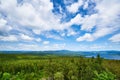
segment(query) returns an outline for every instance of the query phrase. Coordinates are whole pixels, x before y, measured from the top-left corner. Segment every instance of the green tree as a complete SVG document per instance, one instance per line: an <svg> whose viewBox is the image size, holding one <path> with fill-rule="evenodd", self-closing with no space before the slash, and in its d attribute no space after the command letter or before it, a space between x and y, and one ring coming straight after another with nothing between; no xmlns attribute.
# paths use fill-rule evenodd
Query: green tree
<svg viewBox="0 0 120 80"><path fill-rule="evenodd" d="M102 63L102 57L101 59L100 54L97 54L96 61L97 63L101 65Z"/></svg>
<svg viewBox="0 0 120 80"><path fill-rule="evenodd" d="M54 75L54 79L57 80L64 80L64 74L63 76L62 72L56 72Z"/></svg>
<svg viewBox="0 0 120 80"><path fill-rule="evenodd" d="M96 70L95 72L94 70L95 78L92 79L95 80L115 80L116 76L110 72L109 71L105 72L107 71L104 71L100 73L99 74Z"/></svg>

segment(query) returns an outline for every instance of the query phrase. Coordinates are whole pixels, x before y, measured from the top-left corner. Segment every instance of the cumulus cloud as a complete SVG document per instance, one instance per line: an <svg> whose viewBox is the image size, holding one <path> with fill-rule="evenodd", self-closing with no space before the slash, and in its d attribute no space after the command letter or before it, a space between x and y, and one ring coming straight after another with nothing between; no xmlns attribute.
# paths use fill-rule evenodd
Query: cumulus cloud
<svg viewBox="0 0 120 80"><path fill-rule="evenodd" d="M41 42L42 41L41 38L34 39L38 42Z"/></svg>
<svg viewBox="0 0 120 80"><path fill-rule="evenodd" d="M0 41L10 41L11 42L18 41L18 40L15 35L11 35L7 36L0 36Z"/></svg>
<svg viewBox="0 0 120 80"><path fill-rule="evenodd" d="M1 0L0 3L0 32L8 32L7 34L10 35L12 35L7 31L13 30L17 30L16 31L20 32L20 35L17 35L23 40L33 41L34 39L31 37L30 37L32 33L29 32L29 30L32 30L33 33L37 35L38 35L42 34L40 33L44 31L56 30L60 30L64 29L63 25L61 25L60 18L59 16L54 15L54 13L52 11L53 7L53 3L48 0L30 0L32 1L23 0L22 3L18 3L17 0ZM48 36L52 38L60 39L60 37L54 36ZM7 19L3 19L4 16L5 14L6 18ZM36 39L36 41L41 41L37 39ZM2 15L3 13L4 15ZM28 35L25 35L26 34Z"/></svg>
<svg viewBox="0 0 120 80"><path fill-rule="evenodd" d="M20 40L25 41L34 41L41 42L42 41L41 38L35 38L25 34L20 33L22 34L19 34L19 42Z"/></svg>
<svg viewBox="0 0 120 80"><path fill-rule="evenodd" d="M85 19L84 17L81 22L82 26L81 25L81 30L90 31L96 26L98 26L96 24L97 22L98 14L92 14L94 15L86 16L85 15Z"/></svg>
<svg viewBox="0 0 120 80"><path fill-rule="evenodd" d="M78 34L78 33L71 29L68 29L67 33L68 31L67 36L73 36L77 34Z"/></svg>
<svg viewBox="0 0 120 80"><path fill-rule="evenodd" d="M91 34L86 33L85 35L80 37L75 40L77 41L93 41L94 39Z"/></svg>
<svg viewBox="0 0 120 80"><path fill-rule="evenodd" d="M33 32L37 34L41 32L42 31L48 30L48 31L53 29L58 30L56 29L61 29L65 28L61 26L63 25L60 24L60 17L53 14L52 11L53 7L53 3L48 0L36 0L28 1L24 1L23 4L17 3L17 0L1 0L0 11L1 12L5 14L5 16L6 14L9 21L18 25L18 24L24 27L26 27L33 30ZM23 14L24 13L26 14Z"/></svg>
<svg viewBox="0 0 120 80"><path fill-rule="evenodd" d="M119 0L115 0L109 1L110 0L102 1L94 1L96 4L95 11L96 9L97 13L91 15L87 15L83 17L82 18L81 14L78 14L68 22L62 23L61 22L61 16L55 15L52 11L53 7L53 3L48 0L33 0L28 2L27 0L23 1L23 3L22 4L17 2L17 0L1 0L0 8L0 12L5 14L7 16L6 19L8 20L0 19L2 23L0 23L2 27L0 27L2 31L3 26L6 26L7 21L8 22L15 23L11 26L7 25L7 27L6 29L11 30L16 25L19 27L21 27L21 26L25 28L32 29L33 33L37 34L38 35L42 33L44 31L56 30L60 30L69 29L70 26L74 24L82 25L81 26L81 30L87 31L91 31L92 29L96 27L97 29L95 30L99 31L98 29L99 27L104 28L114 27L115 28L119 28L118 24L120 20L119 19L118 17L120 10L119 11L120 6L120 2ZM83 0L78 0L78 2L70 3L72 5L68 5L67 8L70 12L77 12L79 7L83 5L84 5L85 8L88 7L88 0L84 2ZM64 2L68 3L73 1L70 1L64 0ZM69 34L71 34L70 32ZM23 14L24 13L26 14ZM9 29L8 27L9 26Z"/></svg>
<svg viewBox="0 0 120 80"><path fill-rule="evenodd" d="M51 42L47 41L43 41L43 44L47 45L48 44Z"/></svg>
<svg viewBox="0 0 120 80"><path fill-rule="evenodd" d="M83 18L82 16L81 18L81 14L78 14L73 18L67 23L65 23L69 26L73 24L82 24Z"/></svg>
<svg viewBox="0 0 120 80"><path fill-rule="evenodd" d="M75 2L73 1L75 0L63 0L65 5L69 5Z"/></svg>
<svg viewBox="0 0 120 80"><path fill-rule="evenodd" d="M51 0L22 0L18 2L18 0L0 0L0 41L16 41L35 42L40 42L44 44L49 44L49 38L55 39L58 40L64 40L64 38L73 36L77 37L76 41L80 42L81 41L93 41L110 34L114 34L115 31L116 33L116 35L115 35L109 39L110 41L115 42L119 42L119 36L116 37L117 33L120 29L120 25L119 27L120 21L120 1L118 0L79 0L76 2L73 0L64 0L64 7L58 4L58 7L57 8L59 9L60 13L56 14L52 11L56 8L52 5L54 5L58 3L51 2ZM73 29L76 29L76 26L73 27L75 28L71 28L72 25L77 25L78 28L78 26L81 27L77 29L77 31ZM91 6L94 6L89 2L91 1L95 3L94 7L91 8ZM79 8L83 8L83 11L79 11ZM47 41L44 40L40 37L44 37ZM57 44L53 46L61 46ZM63 11L66 10L67 8L67 11ZM53 30L53 33L49 33L52 32ZM47 46L48 48L48 45L44 45ZM91 14L88 13L91 12ZM55 30L55 34L54 32Z"/></svg>
<svg viewBox="0 0 120 80"><path fill-rule="evenodd" d="M115 42L120 42L120 33L116 34L110 38L109 39L110 41Z"/></svg>
<svg viewBox="0 0 120 80"><path fill-rule="evenodd" d="M88 8L88 4L89 0L88 0L84 3L83 8L83 9L87 9Z"/></svg>
<svg viewBox="0 0 120 80"><path fill-rule="evenodd" d="M7 24L7 20L6 20L2 18L0 18L0 32L7 32L13 29L12 28L12 27L8 25Z"/></svg>
<svg viewBox="0 0 120 80"><path fill-rule="evenodd" d="M52 32L45 32L41 35L46 36L46 38L49 38L57 40L63 40L63 38L59 35L56 34ZM59 32L59 31L58 30L58 32ZM56 31L56 33L57 33L57 32Z"/></svg>
<svg viewBox="0 0 120 80"><path fill-rule="evenodd" d="M108 1L110 0L106 0L104 1L99 1L97 2L96 0L96 6L95 8L98 12L89 16L85 16L87 17L83 18L81 24L82 22L81 30L92 32L91 31L94 27L95 29L96 30L92 33L87 33L87 36L86 34L82 36L81 36L75 40L79 41L85 41L83 40L87 41L91 41L91 37L92 39L92 41L98 39L98 38L106 36L106 35L114 33L116 31L120 30L119 22L120 20L119 16L120 14L119 15L120 9L119 10L120 6L120 1L118 0L114 0Z"/></svg>
<svg viewBox="0 0 120 80"><path fill-rule="evenodd" d="M29 36L24 34L20 34L21 39L23 40L32 41L33 39L33 38Z"/></svg>
<svg viewBox="0 0 120 80"><path fill-rule="evenodd" d="M67 7L68 11L72 13L76 13L78 11L79 7L83 5L83 0L78 0L78 2L76 2Z"/></svg>
<svg viewBox="0 0 120 80"><path fill-rule="evenodd" d="M46 34L46 38L50 38L58 40L62 40L62 38L58 35L50 34Z"/></svg>
<svg viewBox="0 0 120 80"><path fill-rule="evenodd" d="M0 21L0 28L6 25L7 21L1 18Z"/></svg>
<svg viewBox="0 0 120 80"><path fill-rule="evenodd" d="M25 41L29 42L27 41L34 41L41 42L42 41L41 38L37 38L31 37L27 35L21 33L17 35L10 35L4 36L0 36L0 41L14 42L17 41L15 42L22 41L24 42Z"/></svg>
<svg viewBox="0 0 120 80"><path fill-rule="evenodd" d="M55 15L52 11L53 7L53 3L48 0L30 0L32 1L23 0L22 3L18 3L17 0L1 0L0 3L0 13L4 14L6 16L6 20L1 19L1 23L0 23L3 28L4 24L7 28L5 29L13 30L11 29L22 31L21 29L26 29L27 32L27 28L28 29L32 30L33 33L39 35L43 32L45 31L56 30L62 30L67 29L71 26L73 22L71 23L61 23L61 16L59 15ZM6 23L9 22L8 26L6 26ZM4 17L3 14L2 17Z"/></svg>
<svg viewBox="0 0 120 80"><path fill-rule="evenodd" d="M61 50L65 48L66 44L65 43L61 44L54 44L50 46L48 45L41 46L37 44L28 44L18 43L20 44L13 45L9 45L3 44L5 45L1 44L0 46L0 50L7 50L5 49L10 50L16 50L14 51L19 50L33 51L39 51L43 50L41 51L46 50Z"/></svg>
<svg viewBox="0 0 120 80"><path fill-rule="evenodd" d="M86 34L77 38L76 41L93 41L101 37L103 37L109 34L111 34L115 31L117 30L113 27L108 27L110 28L103 27L105 28L98 28L94 33L90 34L91 33L86 33Z"/></svg>

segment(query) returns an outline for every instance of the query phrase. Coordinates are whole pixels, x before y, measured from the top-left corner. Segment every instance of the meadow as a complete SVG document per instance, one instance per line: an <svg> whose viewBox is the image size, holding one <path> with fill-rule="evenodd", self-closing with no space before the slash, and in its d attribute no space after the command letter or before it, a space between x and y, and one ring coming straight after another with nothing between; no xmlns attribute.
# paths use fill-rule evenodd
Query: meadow
<svg viewBox="0 0 120 80"><path fill-rule="evenodd" d="M28 54L6 54L0 53L0 80L120 80L120 60L109 60L101 58L99 54L98 54L96 58L92 57L93 58L87 58L80 56L66 56L48 55Z"/></svg>

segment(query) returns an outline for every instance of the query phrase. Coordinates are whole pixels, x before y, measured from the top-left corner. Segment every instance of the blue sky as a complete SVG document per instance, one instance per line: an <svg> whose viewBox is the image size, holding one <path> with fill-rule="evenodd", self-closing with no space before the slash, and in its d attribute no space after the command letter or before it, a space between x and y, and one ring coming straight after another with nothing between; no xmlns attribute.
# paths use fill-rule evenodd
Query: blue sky
<svg viewBox="0 0 120 80"><path fill-rule="evenodd" d="M51 50L63 50L86 51L90 51L111 50L120 50L120 0L0 0L0 50L27 50L36 51Z"/></svg>

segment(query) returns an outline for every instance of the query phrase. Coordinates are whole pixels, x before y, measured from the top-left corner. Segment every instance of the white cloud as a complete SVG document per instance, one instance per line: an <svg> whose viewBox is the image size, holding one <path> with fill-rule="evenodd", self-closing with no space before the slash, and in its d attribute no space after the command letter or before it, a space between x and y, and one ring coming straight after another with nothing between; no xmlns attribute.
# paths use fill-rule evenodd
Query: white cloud
<svg viewBox="0 0 120 80"><path fill-rule="evenodd" d="M50 38L58 40L62 40L62 38L58 35L50 34L46 34L46 38Z"/></svg>
<svg viewBox="0 0 120 80"><path fill-rule="evenodd" d="M1 44L0 46L0 50L22 50L35 51L40 51L43 50L41 51L48 50L60 50L65 48L65 44L64 43L62 44L53 44L52 46L48 45L41 46L37 44L26 44L20 43L18 44L13 45L9 45L3 44L5 45Z"/></svg>
<svg viewBox="0 0 120 80"><path fill-rule="evenodd" d="M38 42L41 42L42 41L41 38L34 39Z"/></svg>
<svg viewBox="0 0 120 80"><path fill-rule="evenodd" d="M63 37L67 34L64 32L60 34L62 37Z"/></svg>
<svg viewBox="0 0 120 80"><path fill-rule="evenodd" d="M91 34L86 33L85 35L80 37L75 40L77 41L93 41L94 39Z"/></svg>
<svg viewBox="0 0 120 80"><path fill-rule="evenodd" d="M108 39L111 41L114 42L120 42L120 33L119 33L115 35Z"/></svg>
<svg viewBox="0 0 120 80"><path fill-rule="evenodd" d="M103 37L109 34L113 34L111 33L117 30L113 27L109 28L103 27L105 28L100 28L95 31L94 33L90 34L91 33L86 33L86 34L77 38L76 41L93 41L101 37Z"/></svg>
<svg viewBox="0 0 120 80"><path fill-rule="evenodd" d="M5 32L6 31L7 32L13 29L12 28L12 27L8 25L7 24L7 20L6 20L2 18L0 18L0 31Z"/></svg>
<svg viewBox="0 0 120 80"><path fill-rule="evenodd" d="M97 39L101 37L103 37L110 34L114 33L116 31L120 30L119 22L120 22L119 14L120 12L120 1L118 0L110 0L112 1L107 0L104 0L100 1L96 1L96 6L95 8L98 12L89 16L85 16L82 20L83 21L79 24L83 25L81 26L81 30L82 30L86 31L91 32L92 29L95 28L95 31L91 33L87 33L87 36L86 34L77 38L76 40L79 41L85 41L83 40L88 41L92 41Z"/></svg>
<svg viewBox="0 0 120 80"><path fill-rule="evenodd" d="M41 41L31 37L32 32L35 34L39 35L43 33L41 32L47 31L56 30L60 31L60 33L65 30L65 29L70 30L70 26L74 24L80 25L82 31L87 31L87 33L85 35L81 36L76 39L78 41L92 41L105 36L109 34L111 34L120 29L119 23L120 21L119 15L120 13L120 1L118 0L110 0L112 1L106 0L93 0L96 4L95 11L96 9L97 13L91 15L87 15L83 17L82 18L81 14L78 14L68 22L61 23L61 17L62 19L63 15L55 15L52 11L53 7L53 3L48 0L30 0L32 1L27 0L23 0L23 3L21 4L16 1L18 0L0 0L0 31L8 32L9 31L13 29L18 31L19 28L19 32L23 34L24 35L19 35L23 40L36 41ZM84 9L85 9L90 6L88 6L88 0L85 2L82 0L78 0L78 2L72 3L75 1L71 0L64 0L65 4L67 5L67 7L68 11L74 13L78 11L79 7L83 5ZM60 36L65 36L76 35L77 33L72 30L67 33L65 33ZM53 35L48 35L47 38L61 39L61 37ZM27 30L28 29L32 31L31 34L27 33L26 34ZM5 20L2 16L2 14L6 15L6 16ZM94 27L95 29L95 31L91 33L88 32L91 32ZM59 7L60 9L62 8L60 7ZM69 5L66 4L71 4ZM9 32L8 34L10 35ZM62 14L62 11L61 12Z"/></svg>
<svg viewBox="0 0 120 80"><path fill-rule="evenodd" d="M39 35L40 33L41 35L41 30L37 29L33 29L33 31L34 33Z"/></svg>
<svg viewBox="0 0 120 80"><path fill-rule="evenodd" d="M66 5L70 5L70 4L74 3L74 0L64 0L64 4Z"/></svg>
<svg viewBox="0 0 120 80"><path fill-rule="evenodd" d="M10 42L18 41L17 37L14 35L10 35L8 36L0 36L0 40L3 41L12 41Z"/></svg>
<svg viewBox="0 0 120 80"><path fill-rule="evenodd" d="M105 35L111 34L115 31L117 30L113 27L105 27L103 28L99 28L92 34L91 34L94 38L94 40L99 38L102 37L107 36Z"/></svg>
<svg viewBox="0 0 120 80"><path fill-rule="evenodd" d="M0 50L14 50L12 51L16 50L14 51L18 50L21 51L19 50L23 51L22 50L26 51L24 50L29 51L37 51L41 50L41 46L34 44L28 44L18 43L20 44L10 45L0 45Z"/></svg>
<svg viewBox="0 0 120 80"><path fill-rule="evenodd" d="M0 28L6 25L7 21L1 18L0 21Z"/></svg>
<svg viewBox="0 0 120 80"><path fill-rule="evenodd" d="M72 29L68 29L67 34L67 36L73 36L77 34L77 32L76 32Z"/></svg>
<svg viewBox="0 0 120 80"><path fill-rule="evenodd" d="M47 50L51 49L50 48L50 46L47 45L43 47L46 49Z"/></svg>
<svg viewBox="0 0 120 80"><path fill-rule="evenodd" d="M56 31L57 33L53 33L53 32L44 32L41 34L47 38L55 39L55 40L63 40L63 38L59 35L59 31ZM58 34L57 34L58 33Z"/></svg>
<svg viewBox="0 0 120 80"><path fill-rule="evenodd" d="M47 45L48 44L51 42L47 41L43 41L43 44Z"/></svg>
<svg viewBox="0 0 120 80"><path fill-rule="evenodd" d="M81 14L77 14L74 18L72 18L69 22L64 24L64 25L69 26L70 26L74 24L81 25L81 30L87 31L91 31L96 25L98 18L99 15L98 14L94 14L89 16L87 15L84 17L81 16Z"/></svg>
<svg viewBox="0 0 120 80"><path fill-rule="evenodd" d="M69 26L73 24L82 24L83 18L82 16L81 18L81 14L77 14L75 17L70 20L70 22L66 23L70 25Z"/></svg>
<svg viewBox="0 0 120 80"><path fill-rule="evenodd" d="M78 0L78 2L76 2L67 7L68 11L74 13L76 13L78 11L79 7L83 5L83 1L82 0Z"/></svg>
<svg viewBox="0 0 120 80"><path fill-rule="evenodd" d="M82 14L78 14L73 18L69 21L69 22L61 24L62 26L67 27L64 29L70 29L70 26L74 24L80 25L81 24L82 24L84 18L80 15Z"/></svg>
<svg viewBox="0 0 120 80"><path fill-rule="evenodd" d="M52 11L53 7L53 3L48 0L40 0L26 1L28 0L23 1L23 4L21 4L17 3L17 0L9 0L10 2L9 4L8 0L1 0L0 11L1 12L8 16L6 17L8 22L13 23L10 25L12 25L11 29L17 30L24 33L28 35L30 35L25 32L29 32L26 30L29 29L33 31L33 33L37 34L38 35L42 34L42 32L47 31L53 30L57 30L62 31L60 30L68 29L74 22L74 20L78 20L77 21L80 19L78 18L77 17L81 17L79 15L73 20L71 22L67 23L62 23L60 22L61 16L62 15L54 15L54 13ZM50 35L45 37L57 39L61 39L61 37L53 35ZM32 37L31 39L27 37L30 40L32 40ZM22 37L24 38L23 35ZM24 13L26 14L23 14ZM16 26L18 27L15 27ZM73 35L73 32L72 33Z"/></svg>
<svg viewBox="0 0 120 80"><path fill-rule="evenodd" d="M88 0L84 3L83 8L83 9L87 9L88 8L88 4L89 0Z"/></svg>
<svg viewBox="0 0 120 80"><path fill-rule="evenodd" d="M96 26L98 15L99 14L92 14L94 15L86 16L85 17L82 21L81 24L82 22L81 30L90 31L92 30L90 29L92 29Z"/></svg>
<svg viewBox="0 0 120 80"><path fill-rule="evenodd" d="M29 36L24 34L20 34L20 38L23 40L32 41L33 39L33 38Z"/></svg>
<svg viewBox="0 0 120 80"><path fill-rule="evenodd" d="M18 34L20 35L19 39L25 41L34 41L41 42L42 41L41 38L37 38L31 37L27 35L20 33L22 34Z"/></svg>
<svg viewBox="0 0 120 80"><path fill-rule="evenodd" d="M27 35L21 33L18 35L10 35L10 34L7 36L0 36L0 41L15 42L13 41L35 41L39 42L42 41L41 38L37 38L31 37Z"/></svg>
<svg viewBox="0 0 120 80"><path fill-rule="evenodd" d="M65 27L62 26L60 20L61 16L57 16L53 14L55 13L52 13L53 5L53 3L48 0L39 0L27 1L27 0L22 3L24 4L21 4L17 3L17 0L5 0L1 0L1 4L0 7L1 7L0 11L5 14L6 14L9 21L16 24L16 25L20 25L28 28L33 30L34 33L39 34L40 34L41 31L45 31L54 30L52 29L57 30L61 30L65 28ZM10 3L8 2L10 1ZM23 14L24 13L26 14Z"/></svg>

